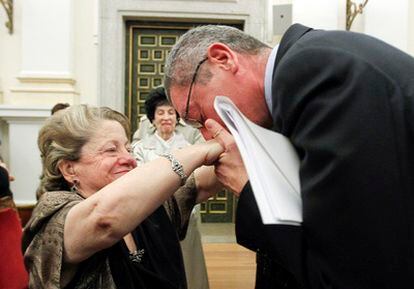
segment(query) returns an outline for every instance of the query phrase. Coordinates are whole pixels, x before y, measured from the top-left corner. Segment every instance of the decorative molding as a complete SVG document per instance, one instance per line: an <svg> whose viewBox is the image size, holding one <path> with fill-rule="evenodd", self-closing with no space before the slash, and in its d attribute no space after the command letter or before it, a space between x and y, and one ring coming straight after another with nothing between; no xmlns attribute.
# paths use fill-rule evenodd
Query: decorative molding
<svg viewBox="0 0 414 289"><path fill-rule="evenodd" d="M362 14L363 13L363 9L367 4L369 0L365 0L364 3L360 4L357 5L354 1L350 0L347 0L346 5L346 30L348 30L349 31L351 27L353 22L358 14Z"/></svg>
<svg viewBox="0 0 414 289"><path fill-rule="evenodd" d="M8 91L11 96L9 103L15 104L29 104L34 105L44 103L53 103L59 101L74 103L79 102L80 93L75 85L76 81L68 74L56 74L50 73L46 74L36 73L21 73L16 77L19 81L19 83L9 88Z"/></svg>
<svg viewBox="0 0 414 289"><path fill-rule="evenodd" d="M17 77L18 80L23 83L44 83L63 84L67 84L74 85L76 82L76 80L70 77L66 77L46 76L30 76L22 75Z"/></svg>
<svg viewBox="0 0 414 289"><path fill-rule="evenodd" d="M64 95L71 97L75 97L80 95L75 86L76 81L71 75L67 74L57 74L51 73L45 74L34 72L21 72L17 78L21 84L10 88L10 92L15 94L24 95L34 98L40 95L48 96L59 95L63 96Z"/></svg>
<svg viewBox="0 0 414 289"><path fill-rule="evenodd" d="M22 70L24 71L20 71L19 75L16 77L22 82L36 82L47 83L45 82L54 83L64 83L75 84L76 82L72 74L68 72L64 72L46 71L48 72L40 71L32 71Z"/></svg>
<svg viewBox="0 0 414 289"><path fill-rule="evenodd" d="M46 118L50 116L50 112L51 106L23 106L3 104L4 105L0 105L0 119L8 120L25 119L42 119Z"/></svg>
<svg viewBox="0 0 414 289"><path fill-rule="evenodd" d="M19 209L33 209L37 202L38 201L32 200L14 200L16 205L18 208Z"/></svg>
<svg viewBox="0 0 414 289"><path fill-rule="evenodd" d="M28 87L24 88L11 88L10 91L14 93L23 93L42 94L68 94L79 95L79 93L73 89L68 89L60 88L62 89L54 88L45 88L31 87Z"/></svg>
<svg viewBox="0 0 414 289"><path fill-rule="evenodd" d="M8 18L8 20L5 24L9 31L9 34L13 34L13 0L0 0L0 2L4 8Z"/></svg>
<svg viewBox="0 0 414 289"><path fill-rule="evenodd" d="M213 2L208 5L202 1L195 1L186 6L168 5L161 7L155 6L156 1L142 1L143 5L137 6L135 0L115 0L113 1L102 1L102 5L100 5L100 13L101 21L99 27L100 35L99 42L98 65L100 66L98 87L99 105L114 108L120 111L124 111L125 107L124 98L114 96L124 95L125 91L125 75L117 73L120 71L125 71L125 43L124 38L125 20L149 20L187 22L213 21L217 19L228 22L235 21L245 22L245 31L260 39L264 39L260 33L264 32L262 21L264 22L260 9L251 9L257 5L250 4L254 1L242 0L233 1L223 4L219 12ZM200 3L200 7L197 7L196 2Z"/></svg>

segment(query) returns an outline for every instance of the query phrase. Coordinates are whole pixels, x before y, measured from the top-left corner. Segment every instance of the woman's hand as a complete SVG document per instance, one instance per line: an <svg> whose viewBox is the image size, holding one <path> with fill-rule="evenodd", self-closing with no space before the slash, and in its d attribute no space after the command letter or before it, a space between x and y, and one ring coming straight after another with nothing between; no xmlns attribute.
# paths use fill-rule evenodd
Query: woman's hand
<svg viewBox="0 0 414 289"><path fill-rule="evenodd" d="M224 151L224 148L215 140L210 140L205 143L201 144L200 144L206 151L205 160L203 164L206 165L213 165L215 162Z"/></svg>

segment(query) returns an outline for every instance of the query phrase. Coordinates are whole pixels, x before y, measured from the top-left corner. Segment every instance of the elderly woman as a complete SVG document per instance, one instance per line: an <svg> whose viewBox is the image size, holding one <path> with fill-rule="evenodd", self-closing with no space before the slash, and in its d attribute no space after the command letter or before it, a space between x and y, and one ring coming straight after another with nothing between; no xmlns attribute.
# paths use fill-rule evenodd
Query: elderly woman
<svg viewBox="0 0 414 289"><path fill-rule="evenodd" d="M215 182L201 176L197 181L193 175L186 179L196 167L212 164L223 150L221 146L214 142L189 147L167 155L141 167L136 167L136 162L130 153L128 120L123 115L108 108L95 108L82 105L71 107L49 118L39 133L38 143L42 158L43 176L41 183L45 193L41 197L24 231L23 247L25 251L25 263L30 275L30 288L187 288L177 235L162 205L180 186L189 194L203 194L208 198L209 186ZM177 207L175 215L180 216Z"/></svg>
<svg viewBox="0 0 414 289"><path fill-rule="evenodd" d="M145 135L141 140L133 144L133 152L139 164L148 162L157 158L161 155L174 149L180 149L191 144L185 139L184 135L177 131L176 128L179 118L178 114L172 105L168 101L163 87L160 86L152 90L151 90L145 103L146 116L151 123L155 128L155 132L152 134Z"/></svg>
<svg viewBox="0 0 414 289"><path fill-rule="evenodd" d="M175 129L179 118L177 113L167 99L164 89L161 86L151 90L145 103L146 116L156 129L154 134L148 135L133 145L133 152L139 166L162 156L163 154L168 153L175 149L180 149L190 145L183 135ZM185 269L189 289L208 289L209 287L207 272L198 224L198 206L191 211L183 212L185 216L190 215L188 226L185 224L180 236ZM180 200L180 196L176 194L173 198ZM191 200L187 200L187 204L189 205ZM194 205L195 199L192 199ZM187 206L190 210L191 206ZM168 209L168 202L166 204Z"/></svg>

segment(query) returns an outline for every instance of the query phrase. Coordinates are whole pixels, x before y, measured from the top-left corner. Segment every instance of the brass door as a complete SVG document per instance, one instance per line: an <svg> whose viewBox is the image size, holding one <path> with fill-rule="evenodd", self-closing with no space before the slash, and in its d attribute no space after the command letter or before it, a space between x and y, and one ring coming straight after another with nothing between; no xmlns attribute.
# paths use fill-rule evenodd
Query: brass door
<svg viewBox="0 0 414 289"><path fill-rule="evenodd" d="M193 22L189 23L177 22L179 23L152 21L128 21L126 24L126 49L126 82L125 105L125 111L131 122L131 131L135 132L138 127L139 121L141 116L145 115L144 104L150 90L162 84L164 73L164 64L169 52L180 36L192 27L207 23ZM226 191L222 191L201 205L201 214L203 222L231 222L234 218L234 213L235 199L232 194ZM232 25L242 30L243 24L239 23L229 23L225 25ZM208 24L218 24L216 23L208 22Z"/></svg>

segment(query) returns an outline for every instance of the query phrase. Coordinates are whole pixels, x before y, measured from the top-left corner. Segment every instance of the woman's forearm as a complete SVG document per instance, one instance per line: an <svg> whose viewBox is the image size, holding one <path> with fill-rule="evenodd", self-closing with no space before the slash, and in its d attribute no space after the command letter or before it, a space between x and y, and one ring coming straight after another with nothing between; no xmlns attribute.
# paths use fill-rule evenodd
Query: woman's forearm
<svg viewBox="0 0 414 289"><path fill-rule="evenodd" d="M159 158L133 170L116 180L71 209L67 217L65 227L65 248L67 252L67 259L74 263L82 261L97 251L110 246L130 232L179 188L181 181L180 177L172 170L171 162L165 158ZM182 165L187 176L196 168L204 164L213 162L223 149L217 144L209 145L202 144L186 148L173 153L175 157Z"/></svg>

